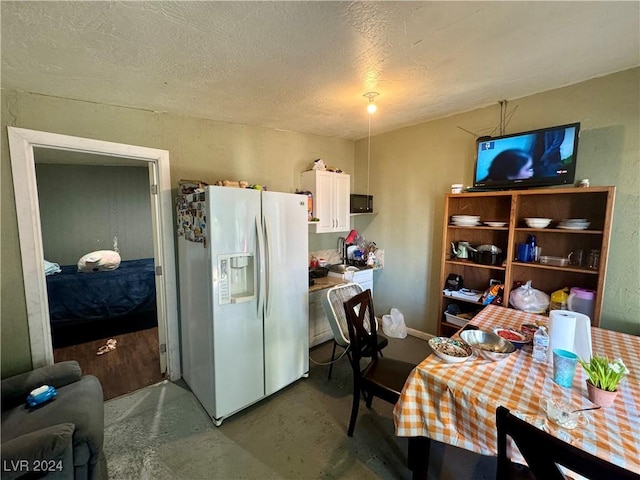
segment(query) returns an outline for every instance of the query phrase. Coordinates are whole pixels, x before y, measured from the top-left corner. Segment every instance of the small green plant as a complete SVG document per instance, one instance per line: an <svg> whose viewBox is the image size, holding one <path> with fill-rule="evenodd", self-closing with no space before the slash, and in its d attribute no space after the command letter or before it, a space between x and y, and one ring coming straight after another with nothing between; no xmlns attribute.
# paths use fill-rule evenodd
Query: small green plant
<svg viewBox="0 0 640 480"><path fill-rule="evenodd" d="M591 383L596 387L608 391L616 391L618 384L629 372L622 360L618 358L611 362L606 356L593 356L589 362L580 359L579 361L587 374Z"/></svg>

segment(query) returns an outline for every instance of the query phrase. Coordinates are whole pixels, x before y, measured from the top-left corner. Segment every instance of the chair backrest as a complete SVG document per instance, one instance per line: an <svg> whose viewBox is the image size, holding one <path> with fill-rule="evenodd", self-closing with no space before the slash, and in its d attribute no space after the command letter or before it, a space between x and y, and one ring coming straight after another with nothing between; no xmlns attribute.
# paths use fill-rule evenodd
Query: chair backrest
<svg viewBox="0 0 640 480"><path fill-rule="evenodd" d="M346 316L349 335L349 339L351 344L351 359L355 369L359 369L360 361L364 352L370 352L372 361L376 361L379 354L377 347L377 322L370 322L369 319L375 318L371 290L367 289L348 300L344 302L344 308Z"/></svg>
<svg viewBox="0 0 640 480"><path fill-rule="evenodd" d="M344 306L344 302L352 298L363 291L361 285L354 283L348 283L335 286L329 289L326 294L322 298L322 303L323 309L329 321L336 343L346 349L350 343L346 316Z"/></svg>
<svg viewBox="0 0 640 480"><path fill-rule="evenodd" d="M565 467L573 472L593 480L626 479L640 480L640 476L621 467L606 461L559 439L548 433L543 431L511 414L507 408L499 406L496 411L496 418L498 442L498 457L497 480L509 479L509 470L510 460L507 454L507 436L512 438L536 479L541 480L566 480L558 465Z"/></svg>

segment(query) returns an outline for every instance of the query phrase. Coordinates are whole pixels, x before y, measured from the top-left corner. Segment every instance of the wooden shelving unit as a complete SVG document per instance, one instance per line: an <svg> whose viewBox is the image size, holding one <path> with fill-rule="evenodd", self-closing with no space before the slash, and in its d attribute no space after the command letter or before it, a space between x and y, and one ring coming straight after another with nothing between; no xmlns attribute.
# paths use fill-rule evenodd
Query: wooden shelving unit
<svg viewBox="0 0 640 480"><path fill-rule="evenodd" d="M532 286L549 294L564 287L580 287L596 290L595 309L591 324L598 326L600 322L615 193L615 187L593 187L589 188L556 188L533 190L447 194L445 200L443 235L443 249L441 261L441 288L450 274L462 275L464 287L484 291L488 288L490 279L501 280L504 284L504 307L508 304L509 295L515 282L532 281ZM574 249L600 250L600 264L597 270L572 266L561 267L536 263L523 263L515 260L518 244L524 242L530 234L535 234L543 255L565 257ZM503 262L498 265L482 265L469 260L452 259L451 242L467 241L474 247L484 244L496 245L503 250ZM458 303L464 312L481 309L483 304L447 296L443 293L440 298L439 306L441 319L438 335L450 335L461 327L446 322L444 312L450 303ZM482 226L463 227L451 224L451 215L480 215L482 222L489 221L507 222L507 226L497 228ZM591 223L589 230L568 230L557 228L559 221L570 218L587 218ZM524 219L528 217L544 217L553 219L551 225L543 229L527 228Z"/></svg>

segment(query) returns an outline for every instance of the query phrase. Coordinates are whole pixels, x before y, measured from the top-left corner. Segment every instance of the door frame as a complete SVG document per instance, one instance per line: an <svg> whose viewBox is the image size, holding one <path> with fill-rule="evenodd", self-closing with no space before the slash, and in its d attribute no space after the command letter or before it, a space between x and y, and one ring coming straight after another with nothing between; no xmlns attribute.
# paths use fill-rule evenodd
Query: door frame
<svg viewBox="0 0 640 480"><path fill-rule="evenodd" d="M45 274L43 266L44 258L34 154L34 147L38 147L125 158L146 162L155 173L157 195L152 195L155 199L154 245L155 265L161 268L162 275L156 277L158 321L160 344L164 335L166 348L160 348L161 357L166 354L167 377L174 381L180 379L180 350L177 299L176 272L169 156L169 151L12 127L7 127L13 179L27 314L33 368L54 363Z"/></svg>

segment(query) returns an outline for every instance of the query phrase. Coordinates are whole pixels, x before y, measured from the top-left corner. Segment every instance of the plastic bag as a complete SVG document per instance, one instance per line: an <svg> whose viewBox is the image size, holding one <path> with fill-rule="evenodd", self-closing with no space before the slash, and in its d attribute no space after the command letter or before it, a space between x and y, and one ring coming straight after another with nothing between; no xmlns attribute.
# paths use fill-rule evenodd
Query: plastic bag
<svg viewBox="0 0 640 480"><path fill-rule="evenodd" d="M549 306L549 295L541 291L531 287L531 279L522 286L510 292L509 299L512 306L517 309L530 313L545 313Z"/></svg>
<svg viewBox="0 0 640 480"><path fill-rule="evenodd" d="M404 317L402 313L398 310L396 308L392 308L389 315L383 315L382 321L383 325L382 325L384 334L389 337L398 338L405 338L407 335L407 328L404 321Z"/></svg>

